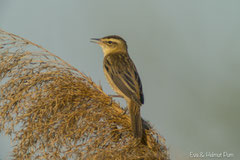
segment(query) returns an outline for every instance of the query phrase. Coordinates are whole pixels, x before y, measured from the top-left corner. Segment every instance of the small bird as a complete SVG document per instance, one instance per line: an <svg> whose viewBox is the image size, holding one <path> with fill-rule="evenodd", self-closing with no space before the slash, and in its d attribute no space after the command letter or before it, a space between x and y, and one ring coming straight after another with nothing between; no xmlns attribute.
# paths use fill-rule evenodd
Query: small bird
<svg viewBox="0 0 240 160"><path fill-rule="evenodd" d="M144 105L144 98L141 81L139 75L135 66L128 53L128 49L127 44L125 40L119 36L115 35L111 35L101 38L92 38L91 41L96 43L100 45L104 53L103 68L105 76L112 88L115 92L126 100L128 108L130 114L131 124L133 132L134 137L138 139L142 139L143 130L142 129L142 122L140 112L140 108L143 103Z"/></svg>

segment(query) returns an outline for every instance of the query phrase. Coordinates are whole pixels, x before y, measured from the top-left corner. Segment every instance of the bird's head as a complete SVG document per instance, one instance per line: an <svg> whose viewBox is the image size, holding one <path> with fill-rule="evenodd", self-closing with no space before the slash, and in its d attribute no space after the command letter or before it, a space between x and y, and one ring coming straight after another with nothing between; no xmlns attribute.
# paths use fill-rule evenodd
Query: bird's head
<svg viewBox="0 0 240 160"><path fill-rule="evenodd" d="M123 53L127 53L127 45L125 40L119 36L115 35L110 35L112 36L108 36L101 38L92 38L91 41L92 42L99 44L102 48L104 55L105 56L111 53L119 53L119 52Z"/></svg>

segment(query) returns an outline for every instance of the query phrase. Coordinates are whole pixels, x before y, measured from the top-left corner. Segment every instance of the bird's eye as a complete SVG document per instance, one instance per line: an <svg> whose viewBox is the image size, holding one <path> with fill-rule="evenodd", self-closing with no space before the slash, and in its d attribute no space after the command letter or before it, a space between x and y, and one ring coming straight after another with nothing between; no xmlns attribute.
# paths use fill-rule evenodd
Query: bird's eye
<svg viewBox="0 0 240 160"><path fill-rule="evenodd" d="M112 44L113 42L112 41L108 41L108 44Z"/></svg>

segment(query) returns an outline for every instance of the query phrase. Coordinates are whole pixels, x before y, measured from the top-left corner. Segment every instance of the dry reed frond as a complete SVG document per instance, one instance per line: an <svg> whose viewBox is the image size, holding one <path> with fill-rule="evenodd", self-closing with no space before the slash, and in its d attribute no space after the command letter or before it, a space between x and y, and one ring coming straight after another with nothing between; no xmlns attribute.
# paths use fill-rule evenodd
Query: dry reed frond
<svg viewBox="0 0 240 160"><path fill-rule="evenodd" d="M107 95L89 78L61 59L40 46L13 34L0 30L0 131L12 136L15 145L11 156L15 159L25 160L30 159L122 159L158 159L165 160L169 159L164 140L148 123L144 121L145 137L146 144L141 144L137 145L133 137L131 130L129 117L124 112L120 106L114 102L110 105L111 98Z"/></svg>

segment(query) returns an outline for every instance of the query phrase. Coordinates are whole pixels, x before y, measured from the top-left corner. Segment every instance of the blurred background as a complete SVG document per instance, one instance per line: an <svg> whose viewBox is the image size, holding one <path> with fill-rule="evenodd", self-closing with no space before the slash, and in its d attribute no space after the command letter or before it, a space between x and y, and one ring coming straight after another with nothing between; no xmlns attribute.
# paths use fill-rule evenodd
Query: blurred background
<svg viewBox="0 0 240 160"><path fill-rule="evenodd" d="M184 160L193 159L190 154L204 152L219 153L226 152L234 155L229 158L221 158L223 159L240 160L240 154L240 115L240 21L240 1L206 0L197 1L189 0L154 0L150 1L142 0L123 0L119 1L105 0L96 0L82 1L70 0L66 1L52 0L33 1L29 0L0 0L0 29L19 35L40 45L57 55L92 78L97 84L101 83L105 92L113 94L105 79L102 67L103 55L101 49L95 44L89 42L91 38L97 38L113 34L121 35L128 42L130 55L134 61L142 80L146 103L142 107L142 117L150 122L166 140L166 144L169 148L171 159L176 160ZM10 159L11 144L9 138L1 133L0 138L0 159ZM208 156L203 159L210 159Z"/></svg>

